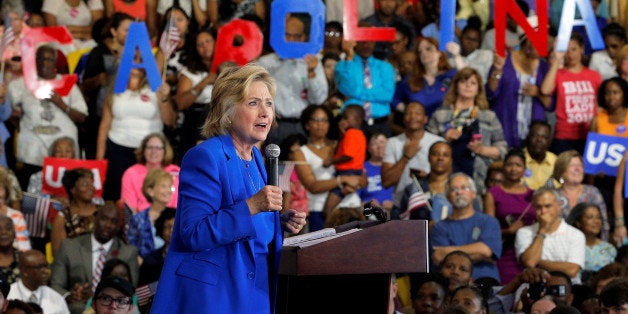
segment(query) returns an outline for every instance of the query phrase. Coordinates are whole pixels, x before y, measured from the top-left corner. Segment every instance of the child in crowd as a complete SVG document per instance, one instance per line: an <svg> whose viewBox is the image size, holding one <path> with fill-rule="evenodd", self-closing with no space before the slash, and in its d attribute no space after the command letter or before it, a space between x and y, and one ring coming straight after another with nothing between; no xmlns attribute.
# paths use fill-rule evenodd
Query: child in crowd
<svg viewBox="0 0 628 314"><path fill-rule="evenodd" d="M332 159L326 159L323 164L326 168L334 164L336 171L336 176L345 175L363 175L364 169L364 162L366 158L366 148L367 150L366 138L361 128L365 115L364 107L357 105L349 105L343 110L339 124L339 129L341 134L335 154ZM324 213L329 214L342 200L347 191L343 185L338 180L338 188L331 190L327 198L324 208ZM354 192L359 187L350 187L350 192Z"/></svg>

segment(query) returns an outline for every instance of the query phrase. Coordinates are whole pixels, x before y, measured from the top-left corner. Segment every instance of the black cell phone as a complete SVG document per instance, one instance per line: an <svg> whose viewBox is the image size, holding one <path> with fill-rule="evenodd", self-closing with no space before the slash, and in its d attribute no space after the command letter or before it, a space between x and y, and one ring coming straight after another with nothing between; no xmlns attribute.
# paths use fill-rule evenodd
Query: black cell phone
<svg viewBox="0 0 628 314"><path fill-rule="evenodd" d="M528 289L528 294L531 300L539 300L544 294L546 289L546 285L545 282L536 282L538 283L530 284L530 285Z"/></svg>
<svg viewBox="0 0 628 314"><path fill-rule="evenodd" d="M13 56L11 59L11 61L16 62L21 62L21 56Z"/></svg>

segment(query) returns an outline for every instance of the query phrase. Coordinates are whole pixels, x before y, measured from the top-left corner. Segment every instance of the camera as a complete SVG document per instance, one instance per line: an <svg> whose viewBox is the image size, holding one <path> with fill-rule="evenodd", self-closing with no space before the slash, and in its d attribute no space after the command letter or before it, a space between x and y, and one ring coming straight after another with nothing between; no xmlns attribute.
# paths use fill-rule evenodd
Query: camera
<svg viewBox="0 0 628 314"><path fill-rule="evenodd" d="M566 285L556 285L546 286L546 282L539 282L530 285L528 289L528 294L531 300L537 300L546 295L549 295L555 297L562 297L567 294L567 290Z"/></svg>
<svg viewBox="0 0 628 314"><path fill-rule="evenodd" d="M529 298L533 300L538 300L545 294L546 284L545 282L538 282L536 283L530 284L528 291Z"/></svg>

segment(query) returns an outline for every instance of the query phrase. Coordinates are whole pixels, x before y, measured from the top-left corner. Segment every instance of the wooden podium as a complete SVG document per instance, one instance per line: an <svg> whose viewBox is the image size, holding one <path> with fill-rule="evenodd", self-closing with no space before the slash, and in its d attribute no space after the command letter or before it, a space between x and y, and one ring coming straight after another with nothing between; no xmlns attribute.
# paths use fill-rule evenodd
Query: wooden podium
<svg viewBox="0 0 628 314"><path fill-rule="evenodd" d="M427 272L429 267L428 244L428 224L426 220L416 220L402 221L396 220L383 223L368 221L353 222L335 228L337 233L348 231L354 231L342 236L318 240L316 244L308 245L306 240L302 245L283 246L279 275L277 313L386 313L389 299L391 273L406 273Z"/></svg>

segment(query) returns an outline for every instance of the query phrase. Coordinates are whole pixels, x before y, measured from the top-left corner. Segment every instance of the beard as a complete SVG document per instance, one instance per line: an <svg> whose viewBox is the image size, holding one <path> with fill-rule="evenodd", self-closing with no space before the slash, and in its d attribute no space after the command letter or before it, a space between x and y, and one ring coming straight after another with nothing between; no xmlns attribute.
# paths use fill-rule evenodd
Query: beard
<svg viewBox="0 0 628 314"><path fill-rule="evenodd" d="M455 197L452 203L453 207L457 209L464 208L468 207L470 205L470 201L467 197L463 195L460 195Z"/></svg>

